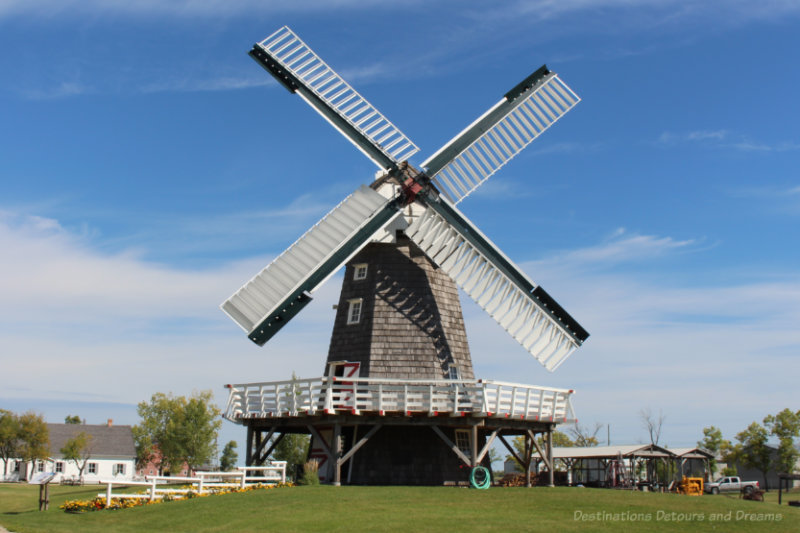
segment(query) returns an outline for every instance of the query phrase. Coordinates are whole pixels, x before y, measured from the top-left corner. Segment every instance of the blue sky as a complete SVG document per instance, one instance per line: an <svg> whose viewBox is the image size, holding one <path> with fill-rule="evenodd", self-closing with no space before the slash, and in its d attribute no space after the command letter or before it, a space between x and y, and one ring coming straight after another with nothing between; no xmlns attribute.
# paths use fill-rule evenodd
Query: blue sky
<svg viewBox="0 0 800 533"><path fill-rule="evenodd" d="M611 424L611 443L638 443L648 438L638 416L644 408L665 415L663 443L692 446L713 423L729 438L755 420L797 404L800 343L800 203L799 62L800 6L797 2L580 0L509 2L337 1L285 2L0 0L0 283L0 407L39 410L52 422L76 412L92 422L136 423L134 405L155 392L213 389L224 405L224 384L320 375L327 351L339 281L336 277L320 290L314 302L263 349L254 346L217 306L354 188L371 180L375 166L246 56L250 46L286 24L423 149L411 162L420 163L544 62L583 98L581 103L460 206L464 213L591 332L589 341L553 374L547 372L468 299L462 299L475 368L479 377L576 389L574 405L582 425ZM241 430L227 423L223 438L241 438Z"/></svg>

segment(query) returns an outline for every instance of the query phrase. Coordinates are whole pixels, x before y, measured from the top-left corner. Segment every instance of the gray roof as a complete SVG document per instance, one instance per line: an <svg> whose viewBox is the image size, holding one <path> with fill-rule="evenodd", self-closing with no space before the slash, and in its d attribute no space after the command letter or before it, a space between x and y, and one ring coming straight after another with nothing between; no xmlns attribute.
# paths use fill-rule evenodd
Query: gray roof
<svg viewBox="0 0 800 533"><path fill-rule="evenodd" d="M126 425L110 426L106 425L70 424L48 423L51 456L60 456L60 450L69 439L82 432L92 436L92 457L119 456L135 458L136 452L131 427Z"/></svg>
<svg viewBox="0 0 800 533"><path fill-rule="evenodd" d="M620 456L627 458L632 456L639 457L658 457L667 458L675 456L670 450L651 444L638 444L636 445L604 446L590 447L553 447L553 457L557 459L582 458L611 459L615 459Z"/></svg>

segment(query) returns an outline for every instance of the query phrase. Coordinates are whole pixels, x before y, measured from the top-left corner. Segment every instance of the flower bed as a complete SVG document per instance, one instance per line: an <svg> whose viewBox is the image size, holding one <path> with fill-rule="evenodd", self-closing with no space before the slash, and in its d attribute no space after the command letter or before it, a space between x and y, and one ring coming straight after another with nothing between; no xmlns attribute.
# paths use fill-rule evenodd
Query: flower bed
<svg viewBox="0 0 800 533"><path fill-rule="evenodd" d="M248 485L243 488L237 487L210 489L202 493L192 490L188 486L186 494L166 494L162 497L151 501L147 496L147 491L135 493L144 497L112 498L110 504L106 507L106 499L102 495L90 500L73 500L64 502L59 508L69 513L81 513L113 509L124 509L186 499L216 495L247 492L255 490L267 490L282 487L289 487L294 486L291 482L281 484L262 484Z"/></svg>

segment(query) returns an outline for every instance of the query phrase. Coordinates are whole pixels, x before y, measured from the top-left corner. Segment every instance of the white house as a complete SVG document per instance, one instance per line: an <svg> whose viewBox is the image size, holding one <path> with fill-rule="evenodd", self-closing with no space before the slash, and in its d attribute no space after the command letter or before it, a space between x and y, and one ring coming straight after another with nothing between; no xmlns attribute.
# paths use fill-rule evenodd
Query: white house
<svg viewBox="0 0 800 533"><path fill-rule="evenodd" d="M34 467L35 472L53 472L57 474L53 481L57 483L64 479L79 479L80 475L79 469L75 462L65 460L60 452L68 440L83 432L90 436L90 455L83 473L83 483L95 483L103 479L132 480L135 475L135 467L136 453L131 426L115 426L110 418L106 425L73 424L58 424L48 423L50 446L50 455L46 461L38 461ZM33 475L29 464L19 460L12 460L8 480L26 480Z"/></svg>

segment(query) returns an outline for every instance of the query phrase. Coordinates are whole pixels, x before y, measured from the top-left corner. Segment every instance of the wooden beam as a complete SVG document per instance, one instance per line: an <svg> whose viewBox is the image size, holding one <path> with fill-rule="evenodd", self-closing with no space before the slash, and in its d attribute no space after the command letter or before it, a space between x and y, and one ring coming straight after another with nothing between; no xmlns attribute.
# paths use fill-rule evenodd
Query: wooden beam
<svg viewBox="0 0 800 533"><path fill-rule="evenodd" d="M314 426L309 424L307 427L314 438L318 440L323 449L324 453L325 453L331 461L335 460L332 455L330 448L326 442L321 436Z"/></svg>
<svg viewBox="0 0 800 533"><path fill-rule="evenodd" d="M518 463L523 466L525 465L525 461L522 460L516 451L505 439L502 435L498 435L501 442L508 450Z"/></svg>
<svg viewBox="0 0 800 533"><path fill-rule="evenodd" d="M272 443L269 447L259 459L259 463L263 464L276 447L284 438L285 434L281 433ZM272 430L267 438L265 442L268 442L274 433L274 430Z"/></svg>
<svg viewBox="0 0 800 533"><path fill-rule="evenodd" d="M530 430L528 430L528 433L534 446L548 469L552 471L552 463L548 460L548 456L542 450L535 438L535 434Z"/></svg>
<svg viewBox="0 0 800 533"><path fill-rule="evenodd" d="M352 447L345 455L341 457L340 462L342 464L348 460L382 427L382 425L380 424L374 426Z"/></svg>
<svg viewBox="0 0 800 533"><path fill-rule="evenodd" d="M476 464L480 464L488 452L492 444L499 432L499 429L495 429L492 433L489 439L482 449L478 455L477 462Z"/></svg>
<svg viewBox="0 0 800 533"><path fill-rule="evenodd" d="M468 457L446 436L438 426L430 426L437 434L454 453L468 466L472 466Z"/></svg>

